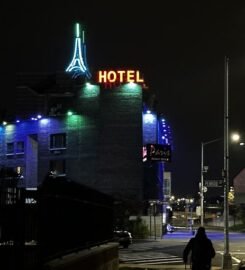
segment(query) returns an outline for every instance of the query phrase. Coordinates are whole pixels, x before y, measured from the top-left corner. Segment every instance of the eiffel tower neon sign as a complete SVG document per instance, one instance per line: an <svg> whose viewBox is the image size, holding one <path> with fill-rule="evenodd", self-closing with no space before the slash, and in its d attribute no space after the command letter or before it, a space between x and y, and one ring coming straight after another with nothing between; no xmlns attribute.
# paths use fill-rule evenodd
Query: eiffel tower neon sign
<svg viewBox="0 0 245 270"><path fill-rule="evenodd" d="M82 39L80 36L80 27L79 23L76 23L75 39L75 43L74 52L72 60L66 70L66 72L74 73L73 74L73 78L75 78L82 75L89 79L91 78L91 74L88 68L86 57L86 52L85 35L83 30L82 33Z"/></svg>

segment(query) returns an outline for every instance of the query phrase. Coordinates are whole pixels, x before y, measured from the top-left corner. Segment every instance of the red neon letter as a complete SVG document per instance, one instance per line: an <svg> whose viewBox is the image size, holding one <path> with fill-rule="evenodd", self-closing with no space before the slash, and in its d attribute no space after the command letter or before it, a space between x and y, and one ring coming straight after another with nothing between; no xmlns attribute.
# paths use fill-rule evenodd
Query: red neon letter
<svg viewBox="0 0 245 270"><path fill-rule="evenodd" d="M99 83L106 83L107 72L105 71L99 71L98 75L98 79Z"/></svg>
<svg viewBox="0 0 245 270"><path fill-rule="evenodd" d="M120 83L123 83L124 82L124 78L125 72L124 70L120 70L116 72L119 74L119 79Z"/></svg>
<svg viewBox="0 0 245 270"><path fill-rule="evenodd" d="M131 83L135 82L135 71L133 70L128 70L127 73L127 82L133 82Z"/></svg>
<svg viewBox="0 0 245 270"><path fill-rule="evenodd" d="M142 82L143 84L144 80L143 78L140 78L140 73L137 69L136 74L136 82Z"/></svg>
<svg viewBox="0 0 245 270"><path fill-rule="evenodd" d="M107 80L110 82L115 82L117 78L117 75L115 71L109 71L107 75Z"/></svg>

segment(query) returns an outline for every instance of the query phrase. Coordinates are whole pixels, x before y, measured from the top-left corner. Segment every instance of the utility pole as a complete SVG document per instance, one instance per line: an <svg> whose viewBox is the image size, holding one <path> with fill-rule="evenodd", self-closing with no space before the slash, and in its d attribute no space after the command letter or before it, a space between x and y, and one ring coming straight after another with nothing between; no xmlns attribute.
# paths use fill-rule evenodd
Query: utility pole
<svg viewBox="0 0 245 270"><path fill-rule="evenodd" d="M229 60L226 56L225 58L224 77L224 251L222 263L222 269L227 270L231 270L232 268L232 260L231 256L229 252L229 207L228 203L229 183Z"/></svg>
<svg viewBox="0 0 245 270"><path fill-rule="evenodd" d="M203 228L204 224L204 144L202 141L201 146L201 187L200 194L201 204L200 202L201 208L201 225Z"/></svg>

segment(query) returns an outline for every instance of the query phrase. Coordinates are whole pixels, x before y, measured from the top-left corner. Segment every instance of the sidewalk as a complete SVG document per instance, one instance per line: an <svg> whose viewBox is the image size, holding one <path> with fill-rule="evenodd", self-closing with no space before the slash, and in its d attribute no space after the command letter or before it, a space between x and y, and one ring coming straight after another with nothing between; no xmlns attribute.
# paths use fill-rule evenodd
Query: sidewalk
<svg viewBox="0 0 245 270"><path fill-rule="evenodd" d="M136 264L138 265L132 264L120 264L119 266L119 270L155 270L169 270L180 269L184 269L186 270L191 269L190 266L191 265L186 265L186 268L184 264L182 265L152 265ZM217 266L212 266L211 270L222 270L222 268ZM237 270L237 267L233 267L233 270Z"/></svg>
<svg viewBox="0 0 245 270"><path fill-rule="evenodd" d="M189 270L191 269L189 264L185 266L184 264L173 264L167 263L161 264L144 264L142 261L139 265L139 263L135 264L131 263L123 263L119 264L119 270L171 270L177 269L176 270L182 269ZM146 240L147 239L141 240L144 241L147 245L147 241L149 240L150 244L153 241L159 242L165 240L169 241L174 239L178 241L179 239L183 240L183 239L187 241L193 235L191 235L189 230L184 230L186 229L180 230L180 229L176 231L175 230L174 234L166 234L162 237L164 238L151 239ZM218 250L215 257L212 261L212 266L211 270L222 270L222 257L223 257L222 253ZM218 238L221 242L223 235L224 234L220 235L222 236L216 235L216 231L210 230L209 229L208 233L210 237ZM239 261L234 261L233 259L233 263L232 270L238 270L238 265Z"/></svg>
<svg viewBox="0 0 245 270"><path fill-rule="evenodd" d="M122 264L120 265L119 266L119 270L155 270L169 270L180 269L184 269L186 270L191 269L190 266L191 265L186 265L186 268L184 264L182 265L148 265L140 264L134 265L136 264ZM212 266L211 270L221 270L221 267L213 266ZM236 268L232 269L235 270L236 270Z"/></svg>
<svg viewBox="0 0 245 270"><path fill-rule="evenodd" d="M191 269L189 264L188 263L185 267L184 263L182 264L159 264L155 265L145 264L134 264L126 263L124 264L119 264L119 270L163 270L172 270L177 269L175 270L182 269L189 270ZM211 270L222 270L222 257L220 254L216 254L215 258L212 261L212 266ZM232 270L238 270L238 266L237 264L233 264Z"/></svg>

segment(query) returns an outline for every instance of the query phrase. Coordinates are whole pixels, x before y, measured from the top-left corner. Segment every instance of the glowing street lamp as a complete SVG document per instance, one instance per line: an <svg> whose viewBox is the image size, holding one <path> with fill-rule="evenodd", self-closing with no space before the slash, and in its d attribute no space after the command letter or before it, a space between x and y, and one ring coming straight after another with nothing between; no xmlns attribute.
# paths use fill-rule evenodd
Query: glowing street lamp
<svg viewBox="0 0 245 270"><path fill-rule="evenodd" d="M204 165L204 146L210 144L223 140L223 138L219 138L205 142L202 142L201 145L201 179L200 194L201 206L200 204L201 216L201 226L204 226L204 193L205 189L204 184L204 173L207 171L205 166ZM240 140L240 135L237 133L232 133L230 137L232 142L239 142ZM244 143L240 143L241 146Z"/></svg>
<svg viewBox="0 0 245 270"><path fill-rule="evenodd" d="M237 133L233 133L231 136L232 141L237 142L241 141L240 140L240 135Z"/></svg>
<svg viewBox="0 0 245 270"><path fill-rule="evenodd" d="M200 207L201 213L201 226L204 226L204 187L204 172L206 172L206 168L204 166L204 146L221 140L224 138L218 138L210 141L204 142L201 143L201 180L200 195L200 199L201 203Z"/></svg>

